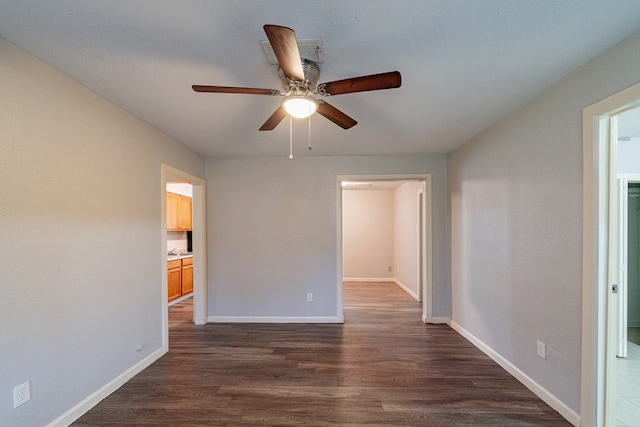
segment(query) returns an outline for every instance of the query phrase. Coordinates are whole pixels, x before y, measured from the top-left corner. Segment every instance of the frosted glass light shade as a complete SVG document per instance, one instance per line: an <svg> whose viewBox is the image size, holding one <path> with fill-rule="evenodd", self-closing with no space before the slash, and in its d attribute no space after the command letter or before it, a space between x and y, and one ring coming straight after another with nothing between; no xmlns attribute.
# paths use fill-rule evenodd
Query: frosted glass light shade
<svg viewBox="0 0 640 427"><path fill-rule="evenodd" d="M312 98L302 95L293 95L284 99L283 103L284 107L288 114L296 118L305 118L315 113L317 109L317 105L316 101Z"/></svg>

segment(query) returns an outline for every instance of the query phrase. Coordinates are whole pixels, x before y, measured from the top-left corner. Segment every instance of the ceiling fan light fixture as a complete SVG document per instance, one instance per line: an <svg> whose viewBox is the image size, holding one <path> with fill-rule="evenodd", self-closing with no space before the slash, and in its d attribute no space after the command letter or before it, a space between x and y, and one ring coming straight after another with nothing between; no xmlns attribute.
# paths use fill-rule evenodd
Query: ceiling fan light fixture
<svg viewBox="0 0 640 427"><path fill-rule="evenodd" d="M318 106L316 100L309 96L305 95L289 95L283 99L283 105L288 114L296 118L305 118L310 116L316 112Z"/></svg>

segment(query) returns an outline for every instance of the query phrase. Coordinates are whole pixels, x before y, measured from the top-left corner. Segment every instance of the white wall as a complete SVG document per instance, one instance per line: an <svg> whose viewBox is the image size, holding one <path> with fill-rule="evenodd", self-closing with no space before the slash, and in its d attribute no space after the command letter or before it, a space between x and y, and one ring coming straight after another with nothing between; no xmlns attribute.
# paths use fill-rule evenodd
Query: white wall
<svg viewBox="0 0 640 427"><path fill-rule="evenodd" d="M62 74L0 39L0 212L0 253L4 262L0 310L0 426L42 426L54 420L122 373L162 350L162 260L161 162L196 176L204 176L204 160L187 148L74 82ZM27 380L31 381L32 400L13 410L11 389ZM145 346L140 353L135 350L138 344Z"/></svg>
<svg viewBox="0 0 640 427"><path fill-rule="evenodd" d="M343 215L342 219L343 239L343 277L347 280L373 280L377 279L388 280L393 278L394 254L394 190L360 190L342 189L342 201ZM393 271L388 271L390 266Z"/></svg>
<svg viewBox="0 0 640 427"><path fill-rule="evenodd" d="M191 184L183 183L167 183L166 188L167 186L167 191L189 197L192 197L193 193L193 188Z"/></svg>
<svg viewBox="0 0 640 427"><path fill-rule="evenodd" d="M206 160L209 299L209 315L215 317L331 317L337 315L337 199L336 176L364 174L432 174L433 192L433 258L434 316L447 316L446 257L446 156L435 156L334 158L322 157L273 158L211 159ZM314 292L314 303L306 302L306 292Z"/></svg>
<svg viewBox="0 0 640 427"><path fill-rule="evenodd" d="M423 184L418 182L408 182L403 184L394 191L394 254L395 278L414 298L419 299L420 295L418 272L418 251L419 247L417 223L417 190L423 187Z"/></svg>
<svg viewBox="0 0 640 427"><path fill-rule="evenodd" d="M581 316L582 186L582 109L637 82L640 78L640 35L636 35L585 66L545 94L503 120L448 156L448 169L451 227L452 320L525 374L563 404L577 413L580 407ZM536 356L536 339L546 343L547 361Z"/></svg>

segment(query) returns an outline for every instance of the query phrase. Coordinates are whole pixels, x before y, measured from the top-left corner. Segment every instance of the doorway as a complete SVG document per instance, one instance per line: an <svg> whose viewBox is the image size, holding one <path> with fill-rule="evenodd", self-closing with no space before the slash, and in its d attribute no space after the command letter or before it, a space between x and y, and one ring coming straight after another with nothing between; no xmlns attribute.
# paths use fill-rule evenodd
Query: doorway
<svg viewBox="0 0 640 427"><path fill-rule="evenodd" d="M612 426L616 424L616 353L618 349L619 311L618 289L621 269L619 259L621 248L618 231L620 223L617 203L619 190L617 176L619 171L617 161L618 135L617 116L640 106L640 83L582 110L583 112L583 287L581 405L581 425Z"/></svg>
<svg viewBox="0 0 640 427"><path fill-rule="evenodd" d="M174 181L190 184L192 188L192 237L191 241L193 257L193 322L198 325L207 323L207 297L206 248L205 181L172 167L162 164L161 169L161 216L162 248L161 252L162 274L163 348L168 351L169 347L168 287L167 252L167 213L167 200L166 196L167 182Z"/></svg>
<svg viewBox="0 0 640 427"><path fill-rule="evenodd" d="M339 317L343 318L342 293L342 280L369 281L391 281L395 283L423 305L422 320L426 323L431 323L432 304L431 291L431 175L351 175L337 177L338 279L338 309ZM357 192L377 190L378 195L364 198L378 206L360 212L356 211L350 216L344 218L343 201L345 192ZM375 223L368 223L376 218L383 223L383 236L378 236L376 242L364 243L360 241L363 237L368 238L365 227L374 227ZM362 254L357 252L380 243L385 246L385 251ZM408 209L410 212L403 212L404 223L393 222L394 209ZM355 223L364 234L351 236ZM398 202L400 208L394 204L395 197L405 200ZM344 201L347 206L352 202L348 199ZM393 246L398 246L402 250L394 250Z"/></svg>

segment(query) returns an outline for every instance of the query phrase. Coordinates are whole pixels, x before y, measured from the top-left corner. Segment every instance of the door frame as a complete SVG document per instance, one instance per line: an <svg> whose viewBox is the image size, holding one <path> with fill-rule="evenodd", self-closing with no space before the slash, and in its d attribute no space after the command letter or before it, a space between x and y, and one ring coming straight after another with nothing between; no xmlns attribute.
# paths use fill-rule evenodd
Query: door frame
<svg viewBox="0 0 640 427"><path fill-rule="evenodd" d="M422 242L421 253L422 278L421 282L423 285L421 290L423 310L422 319L423 323L433 323L432 284L432 187L431 174L414 174L380 175L337 175L336 180L336 221L337 243L337 316L340 322L344 322L343 297L343 260L342 205L342 182L355 181L418 181L422 183L422 234L421 238Z"/></svg>
<svg viewBox="0 0 640 427"><path fill-rule="evenodd" d="M207 323L207 276L206 261L207 257L206 250L206 189L204 180L162 163L161 168L161 225L162 245L161 249L162 295L163 348L168 352L169 346L168 315L168 309L167 258L166 202L167 184L169 177L176 178L181 181L192 185L193 192L192 197L192 240L193 262L193 322L198 325Z"/></svg>
<svg viewBox="0 0 640 427"><path fill-rule="evenodd" d="M425 184L423 183L422 187L417 190L416 195L416 222L417 220L416 229L416 235L418 251L417 252L417 278L419 293L419 301L423 303L423 319L426 318L424 303L425 295L425 271L424 271L426 260L424 255L426 235L424 230L425 226L424 217L424 200Z"/></svg>
<svg viewBox="0 0 640 427"><path fill-rule="evenodd" d="M583 109L583 206L582 317L581 424L586 426L605 425L605 420L611 416L611 411L606 410L610 400L605 398L612 392L608 386L607 375L611 376L611 367L615 358L615 346L607 345L607 341L611 341L611 323L607 317L608 312L607 305L611 295L609 287L608 272L610 231L608 227L611 180L615 175L612 170L611 148L609 126L610 117L623 111L640 106L640 82L596 103Z"/></svg>

